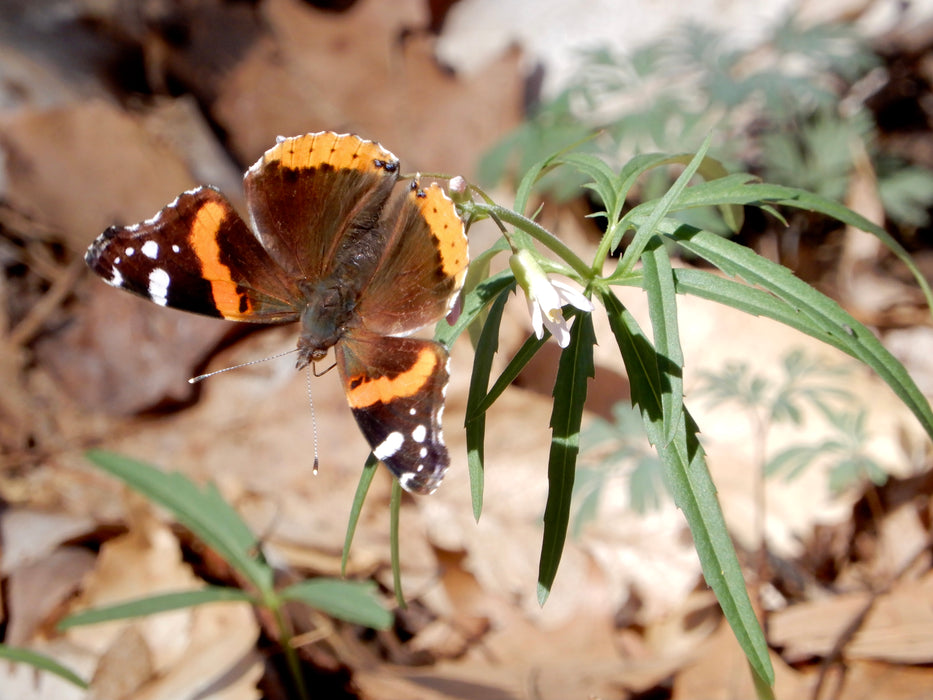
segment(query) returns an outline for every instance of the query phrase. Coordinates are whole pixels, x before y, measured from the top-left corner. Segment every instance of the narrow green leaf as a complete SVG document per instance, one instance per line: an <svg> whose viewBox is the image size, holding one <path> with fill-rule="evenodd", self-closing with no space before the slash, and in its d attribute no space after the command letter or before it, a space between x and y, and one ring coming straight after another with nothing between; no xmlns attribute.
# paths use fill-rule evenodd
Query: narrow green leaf
<svg viewBox="0 0 933 700"><path fill-rule="evenodd" d="M700 206L725 205L757 205L783 221L780 213L773 206L780 205L822 213L844 223L875 235L896 255L911 272L921 289L929 306L933 310L933 294L926 279L909 254L886 230L836 201L796 188L770 184L746 183L724 178L722 182L718 181L703 183L684 189L671 210ZM632 211L633 224L647 219L645 213ZM740 174L731 178L742 178Z"/></svg>
<svg viewBox="0 0 933 700"><path fill-rule="evenodd" d="M591 154L574 152L558 157L558 162L570 165L580 172L584 173L592 179L592 189L596 192L605 207L607 217L617 209L617 190L616 183L618 176L603 159Z"/></svg>
<svg viewBox="0 0 933 700"><path fill-rule="evenodd" d="M478 521L482 510L484 482L484 448L486 412L476 412L475 407L486 395L493 362L498 349L499 331L504 308L511 291L507 288L501 292L490 308L487 318L477 342L467 403L465 424L468 462L470 477L472 502L474 518Z"/></svg>
<svg viewBox="0 0 933 700"><path fill-rule="evenodd" d="M158 594L104 607L85 610L74 613L63 619L58 626L61 630L87 625L146 616L218 602L243 602L254 605L258 602L255 597L241 590L227 587L208 586L197 590L181 591Z"/></svg>
<svg viewBox="0 0 933 700"><path fill-rule="evenodd" d="M677 156L661 153L647 153L636 155L626 162L617 176L618 200L624 201L632 187L640 177L650 170L672 164L689 162L692 156ZM618 220L620 211L616 211L613 220Z"/></svg>
<svg viewBox="0 0 933 700"><path fill-rule="evenodd" d="M474 417L485 413L489 408L514 381L528 363L547 341L550 337L550 333L546 331L540 340L532 333L514 355L495 382L489 391L467 414L467 421L472 421Z"/></svg>
<svg viewBox="0 0 933 700"><path fill-rule="evenodd" d="M25 663L36 669L53 674L78 687L84 689L88 689L88 683L75 673L47 655L28 649L0 644L0 659L5 659L14 663Z"/></svg>
<svg viewBox="0 0 933 700"><path fill-rule="evenodd" d="M633 399L641 409L648 438L658 449L675 502L684 513L692 533L705 578L715 593L725 616L756 674L772 685L774 677L766 641L749 599L740 567L716 495L716 491L697 437L697 427L685 408L673 439L665 444L662 427L660 391L652 367L658 364L656 353L647 337L611 291L606 290L602 295L612 331L620 349L631 383ZM647 369L647 376L637 380L637 373Z"/></svg>
<svg viewBox="0 0 933 700"><path fill-rule="evenodd" d="M639 409L643 419L649 419L655 423L654 434L663 434L662 423L662 387L657 354L631 314L611 291L606 290L601 295L616 341L620 349L629 379L631 397L633 405Z"/></svg>
<svg viewBox="0 0 933 700"><path fill-rule="evenodd" d="M558 165L558 159L574 150L587 141L593 138L593 134L587 133L586 135L555 153L547 156L526 169L524 175L517 188L515 203L515 211L524 214L527 208L533 187L541 177Z"/></svg>
<svg viewBox="0 0 933 700"><path fill-rule="evenodd" d="M393 614L385 609L380 601L375 584L371 582L358 582L327 578L317 578L303 581L283 589L280 593L280 597L285 600L300 601L335 618L376 629L388 629L393 621Z"/></svg>
<svg viewBox="0 0 933 700"><path fill-rule="evenodd" d="M845 348L846 344L842 336L849 335L844 329L828 327L816 324L810 317L803 314L783 300L766 291L706 271L681 268L674 270L676 291L680 294L689 294L727 305L754 315L773 319L850 354Z"/></svg>
<svg viewBox="0 0 933 700"><path fill-rule="evenodd" d="M464 306L464 299L482 283L490 277L490 268L492 260L498 255L510 251L508 241L503 237L499 237L494 244L481 253L471 258L461 294L460 306ZM485 321L482 305L479 313L470 316L473 321L468 326L472 345L476 345L481 327ZM446 336L453 328L449 323L442 321L437 326L435 333L435 340L449 346L455 338Z"/></svg>
<svg viewBox="0 0 933 700"><path fill-rule="evenodd" d="M261 591L270 591L272 587L272 569L256 557L256 539L242 519L223 499L213 485L209 484L202 489L178 472L165 473L148 464L102 450L93 450L87 453L87 458L99 467L170 511L181 524L214 550Z"/></svg>
<svg viewBox="0 0 933 700"><path fill-rule="evenodd" d="M648 242L655 234L659 224L669 213L673 205L680 196L702 163L710 144L710 137L708 137L671 187L660 200L644 203L637 206L623 218L622 222L639 220L638 229L632 241L627 247L617 268L623 271L632 270ZM618 241L613 241L613 247L618 246ZM620 234L625 230L623 225Z"/></svg>
<svg viewBox="0 0 933 700"><path fill-rule="evenodd" d="M393 480L390 501L390 555L393 579L394 592L397 604L401 608L407 608L402 588L400 555L399 534L399 526L402 489L397 480Z"/></svg>
<svg viewBox="0 0 933 700"><path fill-rule="evenodd" d="M361 472L357 488L352 502L341 560L341 575L345 577L352 541L357 527L363 504L377 469L379 461L374 455L370 454L367 459Z"/></svg>
<svg viewBox="0 0 933 700"><path fill-rule="evenodd" d="M478 284L476 288L462 297L462 308L458 317L452 325L445 322L438 323L434 339L450 348L460 334L480 316L488 305L506 288L514 288L515 280L511 270L505 270Z"/></svg>
<svg viewBox="0 0 933 700"><path fill-rule="evenodd" d="M685 226L680 226L672 235L680 244L695 254L709 261L727 274L740 277L752 284L760 286L778 297L798 313L808 318L810 326L822 327L823 333L814 336L832 344L874 369L916 416L928 434L933 438L933 413L927 400L902 365L884 348L871 331L843 310L838 304L796 277L786 268L762 257L742 246L717 236ZM786 310L780 310L783 315L789 315Z"/></svg>
<svg viewBox="0 0 933 700"><path fill-rule="evenodd" d="M642 258L644 273L644 285L647 295L655 348L658 355L661 382L662 430L664 444L669 443L681 421L683 409L683 369L684 359L679 337L679 324L673 272L667 250L660 238L654 238L648 245Z"/></svg>
<svg viewBox="0 0 933 700"><path fill-rule="evenodd" d="M570 343L561 354L553 395L554 401L551 418L552 438L548 467L549 488L544 517L544 531L538 578L538 601L542 606L548 598L558 568L567 534L577 457L579 452L579 438L588 380L594 376L593 351L595 339L591 314L578 314L571 329Z"/></svg>

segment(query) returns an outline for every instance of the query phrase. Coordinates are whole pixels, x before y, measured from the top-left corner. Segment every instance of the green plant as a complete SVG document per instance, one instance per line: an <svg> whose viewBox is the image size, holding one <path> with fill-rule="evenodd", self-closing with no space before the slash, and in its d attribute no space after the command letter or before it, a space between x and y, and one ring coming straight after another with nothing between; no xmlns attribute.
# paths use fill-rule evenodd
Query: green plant
<svg viewBox="0 0 933 700"><path fill-rule="evenodd" d="M216 552L251 585L252 590L213 586L193 590L167 593L106 607L74 613L60 623L61 629L147 615L216 602L241 601L270 611L278 627L280 644L285 654L299 697L308 698L295 649L290 644L291 634L283 610L286 603L295 602L306 604L336 618L378 629L387 629L394 618L378 601L374 584L325 578L309 579L277 591L273 584L273 569L260 555L255 538L243 521L212 486L199 487L179 473L165 473L147 464L103 451L92 451L87 455L94 464L169 511L179 523Z"/></svg>
<svg viewBox="0 0 933 700"><path fill-rule="evenodd" d="M866 450L868 436L865 424L867 413L862 407L851 411L838 411L830 408L823 412L829 424L836 432L836 436L811 444L793 445L774 455L765 466L765 476L775 476L783 472L785 479L789 481L796 478L817 459L830 459L829 487L835 494L867 479L878 487L887 482L888 475L883 465L879 464Z"/></svg>
<svg viewBox="0 0 933 700"><path fill-rule="evenodd" d="M879 65L879 58L867 48L855 30L842 25L805 26L790 14L773 28L770 39L747 49L737 49L715 29L689 23L673 34L622 55L604 48L581 53L579 70L561 92L536 107L527 120L493 147L481 160L480 180L497 183L505 175L525 172L531 165L567 144L591 138L585 149L614 161L620 153L668 149L692 149L707 132L714 131L719 135L712 152L733 170L751 166L768 181L801 188L840 201L846 193L860 149L866 151L873 164L884 209L894 221L911 226L925 225L933 199L933 172L885 155L877 148L876 127L868 111L843 102L845 88ZM578 173L562 173L543 180L541 187L558 200L577 195L581 181ZM646 181L646 200L670 184L662 174L654 187ZM725 234L727 227L705 220L702 227Z"/></svg>
<svg viewBox="0 0 933 700"><path fill-rule="evenodd" d="M598 303L608 316L612 337L598 339L616 343L630 381L632 400L663 466L664 478L693 535L704 573L751 664L761 696L768 697L773 675L764 636L754 614L697 435L699 430L684 403L676 295L692 294L781 322L839 349L873 368L914 413L929 435L933 435L933 411L908 374L867 329L833 302L780 266L727 239L682 222L675 214L695 208L717 207L734 229L741 222L742 206L756 206L775 214L780 206L819 212L879 236L913 272L929 301L931 291L906 253L884 230L837 203L799 189L758 183L749 175L728 175L719 162L706 157L708 142L693 156L647 154L634 158L617 171L593 155L569 152L547 158L530 169L519 185L514 209L498 206L477 189L478 202L459 194L460 206L469 222L489 217L500 225L503 235L492 247L473 256L460 315L452 326L441 323L435 337L448 344L470 326L477 323L475 360L466 418L467 444L475 516L481 513L485 458L483 445L485 413L547 339L544 325L563 346L553 392L552 439L548 465L549 484L538 576L538 596L542 605L547 599L558 568L569 525L587 383L593 375L593 345L597 342L590 313ZM607 227L592 260L585 261L526 214L533 187L546 173L566 167L585 177ZM519 286L528 299L535 330L493 382L491 371L505 299ZM652 170L675 164L686 166L671 188L661 197L627 209L625 200L638 179ZM638 287L646 292L653 334L646 334L614 293L618 286ZM702 270L672 268L667 244L674 244L717 267L725 276ZM554 274L569 278L584 287L585 297L572 294L549 278ZM510 254L508 270L489 276L491 260L501 254ZM628 232L633 234L617 263L610 258ZM549 250L547 258L537 251L538 245ZM782 410L792 411L792 402L784 401ZM697 175L706 180L691 184Z"/></svg>
<svg viewBox="0 0 933 700"><path fill-rule="evenodd" d="M15 663L26 663L37 670L53 674L82 689L88 689L88 684L82 678L66 667L46 655L27 649L0 644L0 658Z"/></svg>

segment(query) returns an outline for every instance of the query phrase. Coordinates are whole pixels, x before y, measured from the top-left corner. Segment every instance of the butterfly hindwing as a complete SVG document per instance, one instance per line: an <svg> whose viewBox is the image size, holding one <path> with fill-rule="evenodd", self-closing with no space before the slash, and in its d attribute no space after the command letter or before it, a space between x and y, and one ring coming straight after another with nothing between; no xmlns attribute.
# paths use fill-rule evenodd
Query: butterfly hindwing
<svg viewBox="0 0 933 700"><path fill-rule="evenodd" d="M352 411L375 456L386 464L405 489L415 493L428 494L436 490L449 466L449 456L444 442L441 423L448 375L448 353L443 346L432 341L406 337L386 337L363 333L353 333L337 346L337 362Z"/></svg>

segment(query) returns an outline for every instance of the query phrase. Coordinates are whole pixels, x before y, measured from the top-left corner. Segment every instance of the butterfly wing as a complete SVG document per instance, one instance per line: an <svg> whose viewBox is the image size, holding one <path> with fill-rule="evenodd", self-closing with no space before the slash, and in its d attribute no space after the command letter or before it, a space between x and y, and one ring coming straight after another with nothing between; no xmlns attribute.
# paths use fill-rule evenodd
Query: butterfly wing
<svg viewBox="0 0 933 700"><path fill-rule="evenodd" d="M398 158L378 144L353 135L320 132L281 140L250 168L243 181L253 227L266 250L292 277L315 282L332 274L336 257L348 257L348 250L372 237L382 211L398 177Z"/></svg>
<svg viewBox="0 0 933 700"><path fill-rule="evenodd" d="M449 465L449 456L444 443L441 423L448 375L448 353L444 347L432 341L411 338L385 337L356 331L336 346L337 363L352 411L375 456L385 463L406 490L420 494L431 494L437 489Z"/></svg>
<svg viewBox="0 0 933 700"><path fill-rule="evenodd" d="M440 320L448 313L463 283L469 258L464 227L453 202L436 183L425 189L415 180L409 186L397 188L385 208L379 226L384 235L384 241L375 272L360 299L357 311L366 329L381 335L397 335L406 334Z"/></svg>
<svg viewBox="0 0 933 700"><path fill-rule="evenodd" d="M158 304L205 315L243 321L282 323L297 320L300 292L271 258L226 198L213 187L201 187L183 194L149 220L132 226L109 228L91 244L85 256L87 265L108 283L146 298Z"/></svg>

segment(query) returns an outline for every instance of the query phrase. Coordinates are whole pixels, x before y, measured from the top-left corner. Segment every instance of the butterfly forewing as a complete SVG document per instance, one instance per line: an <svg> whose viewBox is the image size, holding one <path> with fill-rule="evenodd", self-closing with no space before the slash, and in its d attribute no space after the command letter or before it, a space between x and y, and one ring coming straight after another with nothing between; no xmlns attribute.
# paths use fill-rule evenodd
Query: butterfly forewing
<svg viewBox="0 0 933 700"><path fill-rule="evenodd" d="M149 220L129 227L111 227L93 242L84 257L88 266L108 283L147 298L158 304L201 314L237 320L270 323L295 321L300 305L298 288L279 272L278 268L225 197L212 187L201 187L183 194Z"/></svg>
<svg viewBox="0 0 933 700"><path fill-rule="evenodd" d="M331 274L338 251L352 241L367 243L366 238L372 238L376 224L398 176L398 159L378 144L353 136L323 132L283 140L270 150L245 174L244 185L252 222L258 236L269 253L289 275L297 279L318 280Z"/></svg>
<svg viewBox="0 0 933 700"><path fill-rule="evenodd" d="M467 238L454 204L436 183L422 190L416 181L409 186L400 183L386 207L380 226L385 232L386 243L374 274L359 303L359 314L368 330L385 335L406 334L438 321L446 315L463 283L468 262Z"/></svg>

